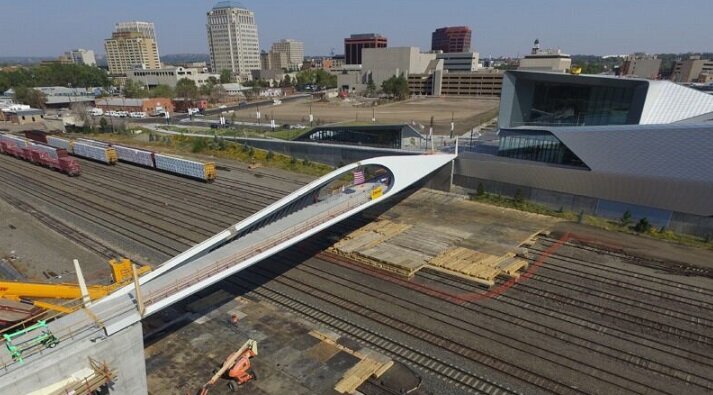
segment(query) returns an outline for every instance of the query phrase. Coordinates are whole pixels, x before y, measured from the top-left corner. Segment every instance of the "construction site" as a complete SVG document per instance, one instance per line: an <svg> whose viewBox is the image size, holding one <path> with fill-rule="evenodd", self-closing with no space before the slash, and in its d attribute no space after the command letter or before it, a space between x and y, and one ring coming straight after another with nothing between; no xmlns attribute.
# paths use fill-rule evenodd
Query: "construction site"
<svg viewBox="0 0 713 395"><path fill-rule="evenodd" d="M615 233L556 218L474 202L465 196L430 188L433 175L412 165L406 167L420 180L404 188L398 181L406 173L386 161L377 171L358 163L339 176L315 177L233 161L194 157L190 160L215 162L215 179L210 183L120 162L112 166L78 156L82 176L74 177L6 155L0 155L0 311L5 345L0 361L0 392L44 394L119 393L143 373L148 394L246 393L253 394L502 394L654 394L705 394L713 390L712 366L713 252L628 234ZM256 251L270 255L242 255L256 262L210 283L197 283L216 276L210 257L225 248L215 244L201 252L194 249L228 230L237 234L235 243L261 232ZM130 318L129 312L106 314L106 305L123 306L122 293L130 296L140 332L139 344L110 343L128 330L113 329ZM163 270L185 254L196 255L195 281L162 280ZM139 351L146 367L129 372L102 348L118 353ZM90 355L61 373L28 371L40 366L70 364L69 345ZM309 225L294 233L271 231L288 219ZM364 193L364 211L334 211ZM332 214L322 223L316 209L322 203ZM76 328L77 313L93 327ZM165 289L192 291L179 299ZM273 247L287 239L300 239L284 248ZM273 243L272 235L287 234Z"/></svg>

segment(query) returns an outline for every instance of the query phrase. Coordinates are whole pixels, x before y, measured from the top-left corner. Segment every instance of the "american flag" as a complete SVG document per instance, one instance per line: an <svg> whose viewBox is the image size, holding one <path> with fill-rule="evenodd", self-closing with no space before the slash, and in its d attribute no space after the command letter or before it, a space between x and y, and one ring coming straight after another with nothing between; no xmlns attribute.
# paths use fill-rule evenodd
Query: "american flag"
<svg viewBox="0 0 713 395"><path fill-rule="evenodd" d="M363 184L365 181L364 171L358 170L353 172L354 181L354 185L356 185Z"/></svg>

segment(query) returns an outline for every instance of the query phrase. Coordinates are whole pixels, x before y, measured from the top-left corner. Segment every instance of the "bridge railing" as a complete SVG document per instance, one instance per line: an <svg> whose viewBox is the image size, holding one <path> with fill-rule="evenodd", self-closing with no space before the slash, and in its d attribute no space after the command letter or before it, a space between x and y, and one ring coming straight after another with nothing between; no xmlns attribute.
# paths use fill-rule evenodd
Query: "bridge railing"
<svg viewBox="0 0 713 395"><path fill-rule="evenodd" d="M297 235L324 223L360 205L369 201L369 193L362 192L336 207L330 209L321 215L310 220L279 232L259 243L247 247L236 254L218 261L211 265L203 268L197 271L191 276L175 282L169 286L145 295L144 302L147 306L171 296L177 292L215 275L241 262L293 238Z"/></svg>

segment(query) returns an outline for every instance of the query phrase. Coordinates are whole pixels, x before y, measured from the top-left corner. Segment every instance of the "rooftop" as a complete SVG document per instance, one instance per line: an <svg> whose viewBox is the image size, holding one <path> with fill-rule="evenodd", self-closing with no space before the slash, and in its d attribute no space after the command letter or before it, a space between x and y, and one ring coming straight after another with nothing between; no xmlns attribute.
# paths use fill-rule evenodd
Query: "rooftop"
<svg viewBox="0 0 713 395"><path fill-rule="evenodd" d="M247 9L242 3L235 1L231 0L227 0L225 1L221 1L217 3L216 4L213 8L214 9L233 8L236 8Z"/></svg>

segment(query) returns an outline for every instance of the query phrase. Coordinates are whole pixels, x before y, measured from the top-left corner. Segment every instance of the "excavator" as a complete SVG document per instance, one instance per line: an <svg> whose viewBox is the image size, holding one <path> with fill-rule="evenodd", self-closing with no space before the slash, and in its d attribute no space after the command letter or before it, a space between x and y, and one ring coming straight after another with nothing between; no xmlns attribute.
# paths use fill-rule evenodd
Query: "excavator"
<svg viewBox="0 0 713 395"><path fill-rule="evenodd" d="M222 376L232 380L228 382L228 388L232 391L236 391L239 386L257 378L256 374L251 368L250 359L258 354L257 347L257 340L249 339L235 352L228 356L220 369L216 370L211 378L201 389L198 395L208 395L209 388L215 385Z"/></svg>
<svg viewBox="0 0 713 395"><path fill-rule="evenodd" d="M80 284L52 283L20 282L13 281L0 281L0 297L21 302L26 302L47 310L53 310L65 313L71 313L79 307L72 307L34 300L34 298L63 299L75 300L82 297ZM91 301L104 297L118 288L127 284L133 280L132 263L129 259L123 258L119 260L113 259L108 262L111 269L113 283L109 285L98 285L86 286ZM138 276L151 270L151 266L141 266L137 271ZM24 298L33 298L32 301Z"/></svg>

